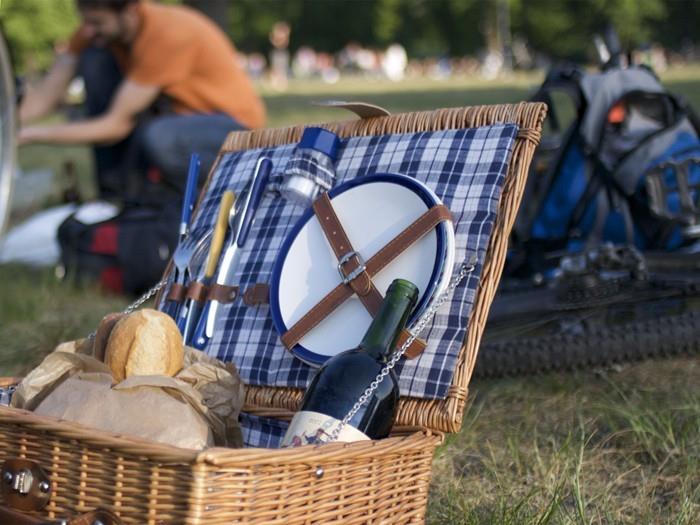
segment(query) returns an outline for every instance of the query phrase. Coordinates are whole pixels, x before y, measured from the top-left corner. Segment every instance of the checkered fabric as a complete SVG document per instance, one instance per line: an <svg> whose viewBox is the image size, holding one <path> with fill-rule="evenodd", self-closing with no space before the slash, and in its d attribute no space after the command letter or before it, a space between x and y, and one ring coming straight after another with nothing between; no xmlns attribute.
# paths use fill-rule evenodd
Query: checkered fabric
<svg viewBox="0 0 700 525"><path fill-rule="evenodd" d="M332 161L327 155L318 151L306 148L297 148L291 155L284 169L284 176L287 177L297 175L311 179L319 187L326 191L330 190L333 186L336 178Z"/></svg>
<svg viewBox="0 0 700 525"><path fill-rule="evenodd" d="M398 363L397 370L402 395L423 398L445 398L450 385L478 283L517 129L515 125L496 125L480 128L409 134L360 137L343 140L336 165L337 183L376 173L397 173L414 177L429 186L452 212L455 221L456 243L456 270L464 261L477 260L476 268L456 289L451 299L444 304L422 335L429 344L419 359ZM284 348L274 327L268 306L248 307L239 300L223 307L215 336L208 344L207 353L224 361L235 363L243 380L248 384L305 388L314 371ZM305 210L287 201L274 192L269 192L263 199L237 269L235 281L244 290L254 283L268 283L281 244ZM195 218L192 231L192 242L213 227L221 194L228 189L240 192L251 176L257 160L263 155L272 158L277 176L282 173L294 145L224 154Z"/></svg>
<svg viewBox="0 0 700 525"><path fill-rule="evenodd" d="M252 415L242 411L239 418L242 434L244 447L269 448L279 448L288 427L288 422L270 418Z"/></svg>

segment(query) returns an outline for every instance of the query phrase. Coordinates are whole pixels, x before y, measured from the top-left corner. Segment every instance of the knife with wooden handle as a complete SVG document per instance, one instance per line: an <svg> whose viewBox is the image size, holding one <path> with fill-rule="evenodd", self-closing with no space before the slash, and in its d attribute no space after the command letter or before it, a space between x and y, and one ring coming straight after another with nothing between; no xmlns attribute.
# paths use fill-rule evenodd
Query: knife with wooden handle
<svg viewBox="0 0 700 525"><path fill-rule="evenodd" d="M235 194L231 191L226 191L222 197L209 251L201 282L205 286L209 285L215 273L217 265L221 252L227 229L229 213L235 201ZM185 344L189 344L194 328L197 324L201 307L197 300L188 297L180 311L178 318L178 326L183 336L183 340Z"/></svg>
<svg viewBox="0 0 700 525"><path fill-rule="evenodd" d="M272 161L268 158L262 157L257 164L248 188L242 196L243 203L240 212L236 213L231 229L233 234L223 257L216 280L216 284L230 285L240 257L241 250L247 240L255 214L265 192L272 169ZM205 303L191 341L192 346L198 349L203 349L212 337L220 303L213 299Z"/></svg>

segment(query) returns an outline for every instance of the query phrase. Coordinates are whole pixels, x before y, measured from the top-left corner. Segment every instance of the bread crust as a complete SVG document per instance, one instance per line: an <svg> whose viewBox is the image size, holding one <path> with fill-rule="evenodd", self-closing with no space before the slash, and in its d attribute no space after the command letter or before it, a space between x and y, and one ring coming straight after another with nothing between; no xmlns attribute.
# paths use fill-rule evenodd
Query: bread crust
<svg viewBox="0 0 700 525"><path fill-rule="evenodd" d="M109 336L105 356L105 362L110 368L116 382L120 382L132 375L164 375L173 376L182 369L184 360L184 349L181 335L174 321L167 315L156 310L144 309L128 315L117 321Z"/></svg>
<svg viewBox="0 0 700 525"><path fill-rule="evenodd" d="M119 320L120 320L127 314L119 313L109 313L100 322L96 331L93 346L93 356L101 361L105 361L106 355L106 349L110 335Z"/></svg>

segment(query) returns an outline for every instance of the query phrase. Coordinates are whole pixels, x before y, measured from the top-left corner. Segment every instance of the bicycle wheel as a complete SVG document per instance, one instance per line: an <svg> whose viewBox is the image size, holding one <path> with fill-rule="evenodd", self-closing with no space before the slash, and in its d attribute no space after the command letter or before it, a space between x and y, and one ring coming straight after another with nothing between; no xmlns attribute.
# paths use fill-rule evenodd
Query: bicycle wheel
<svg viewBox="0 0 700 525"><path fill-rule="evenodd" d="M475 370L475 377L498 377L508 375L529 375L547 372L599 367L657 357L666 357L683 354L690 355L700 353L700 311L689 311L681 314L663 316L656 319L626 323L597 330L590 329L578 334L557 334L509 341L485 342L481 347Z"/></svg>
<svg viewBox="0 0 700 525"><path fill-rule="evenodd" d="M689 272L644 279L623 278L596 282L586 287L573 289L525 287L500 292L485 331L475 369L475 376L490 377L533 374L552 371L598 367L656 357L700 353L700 280L694 270Z"/></svg>
<svg viewBox="0 0 700 525"><path fill-rule="evenodd" d="M7 47L1 29L0 32L0 238L3 234L9 218L12 189L12 180L16 167L16 110L13 72Z"/></svg>

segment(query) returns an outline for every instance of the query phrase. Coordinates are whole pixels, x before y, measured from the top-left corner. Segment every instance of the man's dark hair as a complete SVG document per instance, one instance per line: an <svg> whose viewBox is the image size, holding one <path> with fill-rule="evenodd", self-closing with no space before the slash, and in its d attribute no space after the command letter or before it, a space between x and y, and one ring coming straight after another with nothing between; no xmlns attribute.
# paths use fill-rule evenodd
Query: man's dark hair
<svg viewBox="0 0 700 525"><path fill-rule="evenodd" d="M129 5L136 3L140 0L77 0L78 9L108 9L114 11L121 11Z"/></svg>

